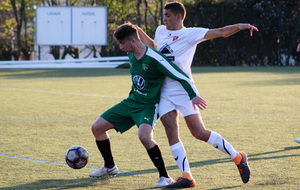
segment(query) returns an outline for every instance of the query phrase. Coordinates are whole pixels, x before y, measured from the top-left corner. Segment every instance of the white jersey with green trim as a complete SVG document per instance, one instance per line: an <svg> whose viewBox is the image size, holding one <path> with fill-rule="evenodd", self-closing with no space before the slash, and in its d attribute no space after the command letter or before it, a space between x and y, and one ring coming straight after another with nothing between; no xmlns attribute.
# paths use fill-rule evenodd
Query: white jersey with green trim
<svg viewBox="0 0 300 190"><path fill-rule="evenodd" d="M168 30L165 25L162 25L157 28L155 35L154 43L157 47L157 50L165 55L169 60L173 62L183 71L188 75L191 80L192 80L191 66L194 55L198 44L206 40L204 37L209 29L198 27L193 28L189 28L183 27L182 29L174 31ZM173 79L166 77L163 83L161 91L161 95L176 94L184 94L186 93L181 84Z"/></svg>

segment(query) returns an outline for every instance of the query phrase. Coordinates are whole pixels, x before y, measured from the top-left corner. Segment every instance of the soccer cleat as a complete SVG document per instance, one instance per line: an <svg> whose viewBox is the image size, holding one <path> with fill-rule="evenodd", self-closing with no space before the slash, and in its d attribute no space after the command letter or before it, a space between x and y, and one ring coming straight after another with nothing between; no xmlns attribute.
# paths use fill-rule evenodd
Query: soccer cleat
<svg viewBox="0 0 300 190"><path fill-rule="evenodd" d="M299 143L300 143L300 138L295 139L296 142Z"/></svg>
<svg viewBox="0 0 300 190"><path fill-rule="evenodd" d="M180 177L175 183L171 184L166 186L166 188L184 188L193 187L197 184L196 183L194 179L190 180L189 179Z"/></svg>
<svg viewBox="0 0 300 190"><path fill-rule="evenodd" d="M168 185L173 183L174 182L172 178L170 177L168 178L163 176L159 178L158 182L155 186L155 188L159 188L164 187Z"/></svg>
<svg viewBox="0 0 300 190"><path fill-rule="evenodd" d="M101 177L109 175L116 175L118 173L118 169L116 165L112 168L108 168L104 166L100 169L95 172L90 173L89 176L92 177Z"/></svg>
<svg viewBox="0 0 300 190"><path fill-rule="evenodd" d="M243 183L247 183L249 181L250 177L250 167L249 167L247 162L248 158L247 159L247 154L243 152L239 152L239 153L242 157L240 164L237 165L238 169L240 173L240 175L242 179Z"/></svg>

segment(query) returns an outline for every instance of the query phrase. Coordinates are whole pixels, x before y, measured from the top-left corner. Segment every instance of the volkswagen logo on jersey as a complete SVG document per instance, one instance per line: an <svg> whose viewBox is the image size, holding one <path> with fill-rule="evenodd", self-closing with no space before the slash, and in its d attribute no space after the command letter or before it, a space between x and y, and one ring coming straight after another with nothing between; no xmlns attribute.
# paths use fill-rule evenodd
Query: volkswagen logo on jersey
<svg viewBox="0 0 300 190"><path fill-rule="evenodd" d="M142 91L146 88L147 84L146 80L141 76L137 74L134 74L133 77L133 83L136 88L140 91Z"/></svg>

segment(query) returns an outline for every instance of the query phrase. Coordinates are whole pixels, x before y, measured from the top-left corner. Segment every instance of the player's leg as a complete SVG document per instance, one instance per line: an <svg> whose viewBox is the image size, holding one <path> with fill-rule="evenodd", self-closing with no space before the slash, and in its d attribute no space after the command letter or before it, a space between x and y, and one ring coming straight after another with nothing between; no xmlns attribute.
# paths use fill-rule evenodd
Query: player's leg
<svg viewBox="0 0 300 190"><path fill-rule="evenodd" d="M178 111L177 113L176 109L165 114L161 117L161 121L164 126L165 130L168 140L170 146L175 144L179 142L180 142L179 131L178 115Z"/></svg>
<svg viewBox="0 0 300 190"><path fill-rule="evenodd" d="M105 140L106 140L110 137L109 136L107 132L109 130L115 128L114 125L104 119L105 118L100 117L98 118L97 118L95 122L92 124L91 129L94 136L96 140L100 141Z"/></svg>
<svg viewBox="0 0 300 190"><path fill-rule="evenodd" d="M203 121L200 115L201 114L192 114L194 115L189 115L185 117L184 118L189 129L191 133L196 139L201 140L210 144L216 148L227 154L233 159L236 157L237 153L234 149L226 140L222 138L222 136L215 132L206 129L204 125Z"/></svg>
<svg viewBox="0 0 300 190"><path fill-rule="evenodd" d="M147 150L155 146L156 144L156 143L153 138L153 127L151 125L144 123L142 123L139 127L138 135L141 142L146 149Z"/></svg>
<svg viewBox="0 0 300 190"><path fill-rule="evenodd" d="M186 116L184 117L188 127L194 137L198 139L206 142L210 144L216 148L229 155L233 161L234 161L238 168L243 182L246 183L249 181L250 175L250 169L247 163L247 157L246 153L241 152L239 153L233 148L231 144L226 141L221 135L213 131L210 131L205 128L204 123L200 114L199 112L199 114L195 114Z"/></svg>
<svg viewBox="0 0 300 190"><path fill-rule="evenodd" d="M134 115L133 116L133 120L134 119L137 126L139 126L139 138L141 142L144 146L151 160L155 166L158 170L159 174L159 178L158 182L155 187L163 187L174 182L172 178L168 176L167 172L161 152L153 137L153 133L158 114L158 105L153 106L155 107L149 107L147 106L143 108L140 112Z"/></svg>
<svg viewBox="0 0 300 190"><path fill-rule="evenodd" d="M171 151L174 158L184 178L187 178L191 180L193 179L190 170L190 168L186 154L183 144L180 139L179 134L178 113L174 110L165 114L161 117L161 120L165 128L166 134L168 138Z"/></svg>
<svg viewBox="0 0 300 190"><path fill-rule="evenodd" d="M176 106L167 99L162 97L159 106L159 113L161 116L161 120L165 128L166 133L169 143L172 154L182 174L182 176L181 180L185 178L185 185L181 187L186 187L195 186L195 181L193 178L191 173L189 164L183 144L180 139L179 134L178 112L173 109L176 109ZM166 186L169 187L170 185Z"/></svg>
<svg viewBox="0 0 300 190"><path fill-rule="evenodd" d="M167 172L162 155L160 150L153 138L153 128L151 125L143 123L139 127L139 139L146 149L149 156L151 160L157 169L159 173L159 180L155 187L157 188L162 187L163 187L172 183L173 183L173 179L172 178L168 176Z"/></svg>
<svg viewBox="0 0 300 190"><path fill-rule="evenodd" d="M96 140L96 144L104 160L104 165L101 169L94 172L90 173L89 177L99 177L107 175L115 175L118 173L118 169L114 162L111 150L109 137L107 131L111 129L115 128L114 125L107 121L103 118L99 117L92 125L91 129Z"/></svg>
<svg viewBox="0 0 300 190"><path fill-rule="evenodd" d="M113 156L112 155L109 137L107 131L111 129L114 129L122 133L131 128L134 124L134 122L128 115L130 108L123 104L119 103L103 113L97 120L93 123L92 128L93 135L95 136L97 146L104 160L104 166L99 170L90 174L91 177L100 177L106 175L114 175L118 173L118 169L114 162Z"/></svg>

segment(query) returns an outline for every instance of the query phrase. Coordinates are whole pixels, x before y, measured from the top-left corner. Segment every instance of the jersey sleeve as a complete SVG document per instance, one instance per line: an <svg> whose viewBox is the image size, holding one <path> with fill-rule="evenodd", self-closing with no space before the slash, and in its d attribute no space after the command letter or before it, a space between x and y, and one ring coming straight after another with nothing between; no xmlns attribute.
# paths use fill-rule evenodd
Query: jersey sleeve
<svg viewBox="0 0 300 190"><path fill-rule="evenodd" d="M180 69L177 65L170 61L163 55L158 52L151 49L150 51L147 51L152 54L151 56L157 61L155 61L160 72L169 77L180 82L183 87L188 94L191 100L195 97L199 95L199 94L195 85L193 81Z"/></svg>
<svg viewBox="0 0 300 190"><path fill-rule="evenodd" d="M189 33L189 37L188 39L190 43L196 42L195 43L197 44L207 40L203 37L205 36L209 29L200 27L195 27L193 28L187 28L187 29Z"/></svg>

